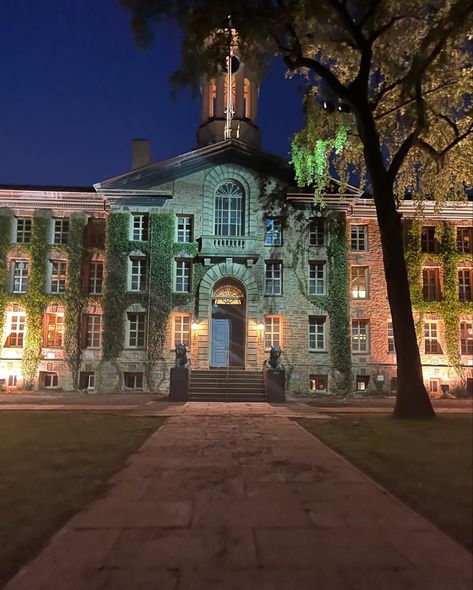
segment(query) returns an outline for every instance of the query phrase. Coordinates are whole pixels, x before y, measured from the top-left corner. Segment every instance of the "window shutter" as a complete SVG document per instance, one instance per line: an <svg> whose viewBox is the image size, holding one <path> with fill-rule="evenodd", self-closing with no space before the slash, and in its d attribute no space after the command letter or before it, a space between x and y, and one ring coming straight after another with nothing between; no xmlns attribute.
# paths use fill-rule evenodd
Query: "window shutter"
<svg viewBox="0 0 473 590"><path fill-rule="evenodd" d="M87 344L87 340L88 320L88 315L89 314L85 313L81 315L81 347L82 349L86 348Z"/></svg>

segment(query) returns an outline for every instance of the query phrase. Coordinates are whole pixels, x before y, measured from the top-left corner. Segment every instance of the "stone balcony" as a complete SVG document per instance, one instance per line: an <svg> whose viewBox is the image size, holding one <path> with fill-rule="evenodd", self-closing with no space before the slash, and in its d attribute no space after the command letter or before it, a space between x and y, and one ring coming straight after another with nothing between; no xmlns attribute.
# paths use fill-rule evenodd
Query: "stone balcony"
<svg viewBox="0 0 473 590"><path fill-rule="evenodd" d="M202 257L219 257L250 258L257 259L259 255L257 247L257 242L255 238L246 236L202 236L202 245L199 254Z"/></svg>

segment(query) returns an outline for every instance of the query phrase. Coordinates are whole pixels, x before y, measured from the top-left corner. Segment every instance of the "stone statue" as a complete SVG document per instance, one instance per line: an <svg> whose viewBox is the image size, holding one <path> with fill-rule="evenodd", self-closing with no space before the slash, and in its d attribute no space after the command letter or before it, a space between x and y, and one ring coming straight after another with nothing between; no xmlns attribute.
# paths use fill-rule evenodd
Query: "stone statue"
<svg viewBox="0 0 473 590"><path fill-rule="evenodd" d="M181 368L190 367L190 361L187 356L187 350L184 344L181 343L176 345L175 351L176 357L175 363L175 367Z"/></svg>
<svg viewBox="0 0 473 590"><path fill-rule="evenodd" d="M282 365L280 361L281 352L281 348L277 345L272 347L269 354L269 358L265 362L265 367L273 369L283 369Z"/></svg>

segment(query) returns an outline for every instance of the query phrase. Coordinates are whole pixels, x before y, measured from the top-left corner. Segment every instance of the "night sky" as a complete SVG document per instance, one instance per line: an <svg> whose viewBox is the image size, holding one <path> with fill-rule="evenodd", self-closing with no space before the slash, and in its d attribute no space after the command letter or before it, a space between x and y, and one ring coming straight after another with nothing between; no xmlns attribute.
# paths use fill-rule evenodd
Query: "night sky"
<svg viewBox="0 0 473 590"><path fill-rule="evenodd" d="M117 0L0 0L0 184L69 185L88 185L130 170L130 143L132 138L149 138L155 162L195 149L201 99L193 99L190 90L182 91L176 102L172 101L169 77L180 62L180 32L168 24L158 27L154 46L146 52L137 48L130 30L128 13L119 6ZM270 70L261 88L258 123L263 135L262 147L273 153L288 159L289 137L303 125L299 82L284 79L284 65L276 61Z"/></svg>

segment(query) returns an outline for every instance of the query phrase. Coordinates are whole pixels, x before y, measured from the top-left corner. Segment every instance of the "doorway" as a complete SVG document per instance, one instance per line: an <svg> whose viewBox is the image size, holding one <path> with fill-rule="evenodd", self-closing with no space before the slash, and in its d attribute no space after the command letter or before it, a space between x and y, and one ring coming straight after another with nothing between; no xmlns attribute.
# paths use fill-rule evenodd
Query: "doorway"
<svg viewBox="0 0 473 590"><path fill-rule="evenodd" d="M244 290L240 283L233 279L222 279L216 283L213 292L212 301L210 367L245 367L246 315L246 302Z"/></svg>

